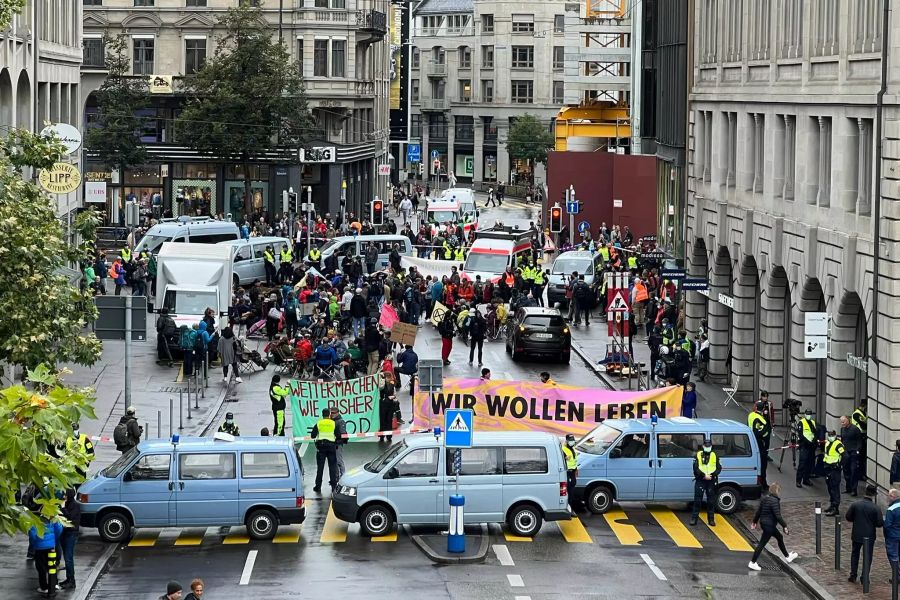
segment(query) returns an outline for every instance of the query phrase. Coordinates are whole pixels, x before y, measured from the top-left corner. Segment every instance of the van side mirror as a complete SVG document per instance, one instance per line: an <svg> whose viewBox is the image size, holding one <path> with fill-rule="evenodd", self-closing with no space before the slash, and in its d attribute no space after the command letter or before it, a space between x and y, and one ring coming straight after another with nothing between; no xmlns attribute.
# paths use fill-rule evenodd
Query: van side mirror
<svg viewBox="0 0 900 600"><path fill-rule="evenodd" d="M123 481L133 481L133 477L131 471L124 473L123 477Z"/></svg>
<svg viewBox="0 0 900 600"><path fill-rule="evenodd" d="M614 459L623 457L622 456L622 449L618 447L617 447L612 450L610 454L610 458Z"/></svg>
<svg viewBox="0 0 900 600"><path fill-rule="evenodd" d="M391 467L385 474L383 478L386 479L391 479L398 478L399 476L399 471L395 468L397 467Z"/></svg>

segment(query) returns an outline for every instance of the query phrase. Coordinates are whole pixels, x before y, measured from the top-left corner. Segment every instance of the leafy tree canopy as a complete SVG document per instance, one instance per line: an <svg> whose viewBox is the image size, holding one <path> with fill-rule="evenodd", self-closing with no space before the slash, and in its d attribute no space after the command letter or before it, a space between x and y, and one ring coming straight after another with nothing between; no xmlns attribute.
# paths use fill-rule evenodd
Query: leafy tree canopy
<svg viewBox="0 0 900 600"><path fill-rule="evenodd" d="M510 128L507 140L507 149L510 156L516 159L528 160L534 163L546 163L548 150L552 149L555 143L554 136L547 128L535 115L526 114L517 119Z"/></svg>

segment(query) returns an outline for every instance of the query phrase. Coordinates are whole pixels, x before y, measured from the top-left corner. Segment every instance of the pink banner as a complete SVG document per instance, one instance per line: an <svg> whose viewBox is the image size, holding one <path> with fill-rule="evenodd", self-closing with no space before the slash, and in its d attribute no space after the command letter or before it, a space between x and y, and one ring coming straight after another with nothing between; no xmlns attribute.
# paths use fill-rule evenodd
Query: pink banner
<svg viewBox="0 0 900 600"><path fill-rule="evenodd" d="M399 321L399 318L395 309L389 303L385 302L382 307L380 315L379 324L386 330L390 331L395 323Z"/></svg>
<svg viewBox="0 0 900 600"><path fill-rule="evenodd" d="M448 408L467 408L475 410L475 431L539 430L562 435L569 433L584 434L591 430L604 419L629 418L648 418L654 414L663 417L679 416L681 408L682 389L678 386L642 391L615 391L558 384L548 385L537 382L447 378L440 393L417 392L413 401L414 427L442 425L444 411Z"/></svg>

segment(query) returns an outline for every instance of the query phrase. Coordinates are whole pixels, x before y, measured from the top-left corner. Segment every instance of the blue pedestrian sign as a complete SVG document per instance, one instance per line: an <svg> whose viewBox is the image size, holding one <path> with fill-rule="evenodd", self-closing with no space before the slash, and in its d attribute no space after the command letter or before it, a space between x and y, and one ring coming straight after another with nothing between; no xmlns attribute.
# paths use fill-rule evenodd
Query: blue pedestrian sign
<svg viewBox="0 0 900 600"><path fill-rule="evenodd" d="M437 149L433 149L430 155L433 160L435 160L439 158L439 152Z"/></svg>
<svg viewBox="0 0 900 600"><path fill-rule="evenodd" d="M473 422L474 412L470 409L448 409L445 414L445 446L448 448L467 448L472 447L473 439Z"/></svg>
<svg viewBox="0 0 900 600"><path fill-rule="evenodd" d="M421 162L421 144L409 144L407 147L407 162Z"/></svg>
<svg viewBox="0 0 900 600"><path fill-rule="evenodd" d="M587 221L581 221L578 225L578 229L579 233L584 233L591 228L590 223Z"/></svg>
<svg viewBox="0 0 900 600"><path fill-rule="evenodd" d="M578 214L580 211L580 201L566 201L566 210L568 214Z"/></svg>

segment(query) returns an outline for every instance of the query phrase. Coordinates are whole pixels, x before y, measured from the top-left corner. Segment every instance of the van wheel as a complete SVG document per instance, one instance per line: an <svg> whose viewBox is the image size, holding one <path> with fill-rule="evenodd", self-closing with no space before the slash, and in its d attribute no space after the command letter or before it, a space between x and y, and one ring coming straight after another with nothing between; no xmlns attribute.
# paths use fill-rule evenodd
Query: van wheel
<svg viewBox="0 0 900 600"><path fill-rule="evenodd" d="M594 514L602 514L608 511L613 503L614 497L612 490L607 485L599 485L590 489L587 498L587 505L589 510Z"/></svg>
<svg viewBox="0 0 900 600"><path fill-rule="evenodd" d="M257 509L250 513L247 518L245 524L249 535L252 539L259 540L265 540L272 539L276 534L278 523L276 516L269 510L265 509Z"/></svg>
<svg viewBox="0 0 900 600"><path fill-rule="evenodd" d="M385 535L392 530L394 523L394 518L390 509L386 506L382 504L373 504L364 508L360 515L359 520L360 525L363 535L370 537L379 537Z"/></svg>
<svg viewBox="0 0 900 600"><path fill-rule="evenodd" d="M513 507L507 517L507 525L514 535L525 537L534 537L540 529L543 521L540 510L535 506L531 504L524 504Z"/></svg>
<svg viewBox="0 0 900 600"><path fill-rule="evenodd" d="M114 543L121 543L130 539L132 534L132 528L127 516L120 512L113 511L107 513L102 516L98 524L98 531L100 536L104 541Z"/></svg>
<svg viewBox="0 0 900 600"><path fill-rule="evenodd" d="M727 515L735 513L740 505L741 499L740 492L735 488L729 485L725 485L718 488L716 499L716 504L717 512Z"/></svg>

